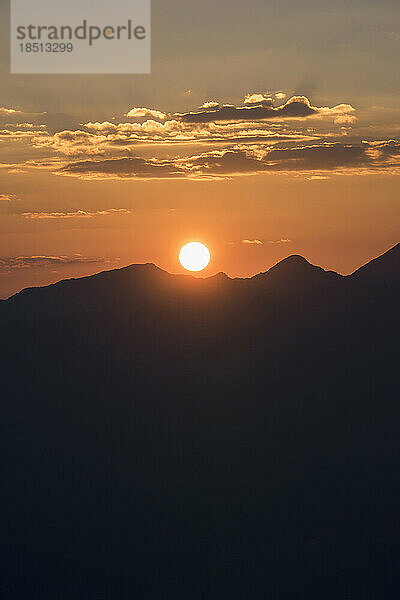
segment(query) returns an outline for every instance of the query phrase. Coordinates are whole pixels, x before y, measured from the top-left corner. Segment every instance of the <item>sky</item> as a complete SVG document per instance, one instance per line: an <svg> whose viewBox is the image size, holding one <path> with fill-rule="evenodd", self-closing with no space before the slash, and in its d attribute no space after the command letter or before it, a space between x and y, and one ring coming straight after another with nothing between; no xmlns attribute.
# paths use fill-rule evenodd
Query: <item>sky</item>
<svg viewBox="0 0 400 600"><path fill-rule="evenodd" d="M313 263L346 274L399 242L400 105L398 100L400 75L397 65L400 48L400 6L398 1L287 0L273 1L203 0L202 4L179 0L152 0L152 71L150 75L9 75L9 5L0 0L0 299L21 289L135 263L152 262L173 273L182 272L177 260L180 247L191 240L204 242L211 250L212 260L202 276L224 271L231 276L246 277L267 269L289 254L301 254Z"/></svg>

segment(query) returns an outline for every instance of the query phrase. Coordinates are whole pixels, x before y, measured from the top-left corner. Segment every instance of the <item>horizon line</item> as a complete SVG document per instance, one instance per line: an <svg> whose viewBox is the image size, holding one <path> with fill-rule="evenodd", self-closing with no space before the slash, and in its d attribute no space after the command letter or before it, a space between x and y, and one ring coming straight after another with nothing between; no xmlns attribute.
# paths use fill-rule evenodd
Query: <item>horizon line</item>
<svg viewBox="0 0 400 600"><path fill-rule="evenodd" d="M0 298L0 302L5 302L11 299L26 290L41 289L52 287L66 281L75 281L87 279L106 273L116 271L120 271L138 266L151 266L164 273L173 277L185 277L197 280L205 280L214 278L222 275L230 280L249 280L261 275L266 274L279 265L293 258L301 259L312 267L321 269L325 272L335 274L342 278L347 278L352 276L359 270L390 252L400 245L400 242L398 242L379 255L375 256L366 262L362 264L349 274L345 275L334 270L325 268L310 262L307 258L299 254L291 254L280 260L264 271L260 271L245 277L236 276L232 277L226 273L222 271L217 272L212 275L200 276L202 275L195 275L191 272L171 272L164 269L155 263L151 262L137 263L130 263L124 266L101 270L91 274L78 277L67 277L60 279L53 283L35 286L27 286L5 298Z"/></svg>

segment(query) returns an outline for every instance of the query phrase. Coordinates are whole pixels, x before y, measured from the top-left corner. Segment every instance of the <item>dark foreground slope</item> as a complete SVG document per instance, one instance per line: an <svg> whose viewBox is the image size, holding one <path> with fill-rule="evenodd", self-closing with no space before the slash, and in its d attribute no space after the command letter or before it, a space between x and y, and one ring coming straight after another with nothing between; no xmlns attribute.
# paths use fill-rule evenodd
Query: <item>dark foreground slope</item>
<svg viewBox="0 0 400 600"><path fill-rule="evenodd" d="M1 587L4 598L48 600L191 599L394 599L399 597L399 395L398 362L400 279L400 251L398 247L347 279L308 264L302 257L290 257L263 275L246 280L231 280L222 274L204 281L170 275L151 265L139 265L23 292L0 305L1 359L2 523Z"/></svg>

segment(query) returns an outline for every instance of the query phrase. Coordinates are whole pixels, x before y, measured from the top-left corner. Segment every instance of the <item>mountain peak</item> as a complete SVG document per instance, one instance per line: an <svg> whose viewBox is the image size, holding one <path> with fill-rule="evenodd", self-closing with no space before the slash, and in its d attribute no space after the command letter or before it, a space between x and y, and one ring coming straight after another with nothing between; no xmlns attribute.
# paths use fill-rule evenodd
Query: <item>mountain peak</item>
<svg viewBox="0 0 400 600"><path fill-rule="evenodd" d="M272 269L278 268L295 267L307 268L309 267L313 268L320 268L313 265L306 259L300 255L295 254L289 256L282 260L272 267Z"/></svg>
<svg viewBox="0 0 400 600"><path fill-rule="evenodd" d="M297 254L292 254L294 255L290 255L284 259L283 259L276 264L289 263L296 263L298 264L303 263L311 264L306 258L302 256Z"/></svg>
<svg viewBox="0 0 400 600"><path fill-rule="evenodd" d="M258 274L251 279L258 281L266 281L288 289L309 286L318 285L323 283L341 278L340 275L332 271L326 271L320 267L312 264L302 256L298 255L290 255L276 264L266 272Z"/></svg>

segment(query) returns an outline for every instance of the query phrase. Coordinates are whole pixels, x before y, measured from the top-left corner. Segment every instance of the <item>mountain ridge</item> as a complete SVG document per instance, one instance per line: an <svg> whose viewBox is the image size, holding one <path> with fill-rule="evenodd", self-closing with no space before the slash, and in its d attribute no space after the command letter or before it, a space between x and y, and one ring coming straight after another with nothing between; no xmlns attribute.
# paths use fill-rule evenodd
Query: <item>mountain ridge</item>
<svg viewBox="0 0 400 600"><path fill-rule="evenodd" d="M360 267L349 276L349 278L368 283L391 285L400 283L400 242L382 254L366 263Z"/></svg>
<svg viewBox="0 0 400 600"><path fill-rule="evenodd" d="M172 274L151 263L132 264L121 268L105 270L85 277L64 279L46 286L25 288L7 299L0 302L0 321L12 318L41 317L91 310L99 310L108 307L118 310L133 310L133 306L142 306L146 303L155 304L165 299L169 302L178 302L194 295L205 303L226 298L232 294L238 298L249 295L260 300L273 296L287 302L294 295L304 298L314 293L318 299L319 291L328 294L341 287L354 288L367 285L379 289L381 282L386 286L396 286L400 269L400 243L380 256L374 259L350 275L344 276L311 263L304 257L296 254L288 256L265 271L246 278L231 277L222 272L204 278L186 274Z"/></svg>
<svg viewBox="0 0 400 600"><path fill-rule="evenodd" d="M188 273L171 273L163 269L154 263L133 263L120 268L106 269L93 274L81 277L72 277L63 279L51 284L47 284L42 286L30 286L19 291L13 294L9 297L1 300L1 302L7 302L14 299L20 295L25 294L33 290L37 290L50 289L67 282L82 282L114 273L130 273L135 271L145 273L156 273L165 275L175 278L180 278L184 277L194 280L198 280L227 279L231 281L248 281L270 276L284 270L288 273L291 271L295 273L295 269L302 269L303 273L307 270L329 275L339 279L353 278L369 266L380 264L385 257L396 253L400 265L400 242L383 254L369 261L357 269L349 275L343 275L333 270L329 270L314 264L301 255L296 254L290 255L281 260L265 271L261 271L250 276L246 277L232 277L222 271L207 277L196 277Z"/></svg>

